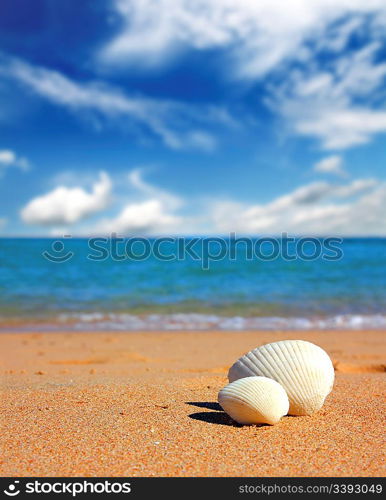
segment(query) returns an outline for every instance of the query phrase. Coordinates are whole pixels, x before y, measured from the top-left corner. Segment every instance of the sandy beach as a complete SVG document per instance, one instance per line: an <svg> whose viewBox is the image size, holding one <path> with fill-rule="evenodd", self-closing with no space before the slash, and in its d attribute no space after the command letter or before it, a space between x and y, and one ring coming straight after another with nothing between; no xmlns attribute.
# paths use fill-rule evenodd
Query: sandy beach
<svg viewBox="0 0 386 500"><path fill-rule="evenodd" d="M353 476L384 476L384 438L386 337L383 331L315 332L171 332L133 333L102 332L98 333L5 333L0 335L2 390L1 475L6 476ZM330 354L336 370L335 386L321 411L311 417L284 417L277 426L237 426L216 403L218 390L226 384L228 367L243 353L261 344L282 339L304 339L318 344Z"/></svg>

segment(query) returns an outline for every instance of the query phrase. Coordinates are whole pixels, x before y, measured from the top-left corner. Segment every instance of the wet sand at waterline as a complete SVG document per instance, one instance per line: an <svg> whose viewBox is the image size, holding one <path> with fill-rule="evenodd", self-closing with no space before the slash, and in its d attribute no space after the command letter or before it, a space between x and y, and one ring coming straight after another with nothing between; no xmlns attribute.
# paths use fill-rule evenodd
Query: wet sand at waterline
<svg viewBox="0 0 386 500"><path fill-rule="evenodd" d="M384 476L384 440L386 335L381 331L348 331L288 332L181 332L124 333L110 332L88 333L0 333L2 389L1 475L8 476ZM217 393L227 382L227 370L239 356L258 345L284 339L304 339L318 344L330 354L336 370L335 387L318 414L304 417L285 417L275 426L238 426L217 405Z"/></svg>

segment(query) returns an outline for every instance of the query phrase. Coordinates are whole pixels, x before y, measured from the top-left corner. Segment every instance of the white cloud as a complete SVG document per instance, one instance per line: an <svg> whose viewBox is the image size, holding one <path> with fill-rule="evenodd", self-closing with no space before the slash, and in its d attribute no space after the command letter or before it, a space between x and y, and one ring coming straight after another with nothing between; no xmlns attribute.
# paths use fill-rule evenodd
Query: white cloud
<svg viewBox="0 0 386 500"><path fill-rule="evenodd" d="M237 0L130 0L115 0L114 4L122 29L100 52L99 59L103 64L122 65L134 64L151 67L163 64L188 49L199 50L208 50L219 49L224 51L235 69L233 73L243 78L258 78L289 60L301 60L308 51L307 43L319 41L328 29L328 45L330 50L341 50L351 33L366 21L366 16L386 12L385 0L294 0L286 2L279 0Z"/></svg>
<svg viewBox="0 0 386 500"><path fill-rule="evenodd" d="M286 195L277 198L266 204L249 205L232 202L216 202L212 204L213 222L216 232L227 233L233 231L246 234L278 234L285 232L290 234L339 235L386 235L386 221L384 215L384 207L386 203L386 183L380 183L372 179L358 179L348 184L340 185L319 182L303 186Z"/></svg>
<svg viewBox="0 0 386 500"><path fill-rule="evenodd" d="M356 179L348 184L339 186L334 186L331 192L335 197L342 198L349 198L356 195L361 194L372 189L376 189L379 183L376 179Z"/></svg>
<svg viewBox="0 0 386 500"><path fill-rule="evenodd" d="M316 182L303 186L263 204L244 203L236 200L213 200L205 202L193 199L185 200L144 180L143 169L138 168L131 171L128 176L129 183L134 190L115 214L101 217L92 224L82 222L86 217L106 209L111 193L111 181L103 172L89 193L82 188L59 187L47 194L32 200L22 211L22 219L28 224L48 225L57 234L63 234L63 229L79 235L141 235L208 234L228 234L234 231L238 234L279 234L283 232L300 235L386 235L386 221L384 215L384 208L386 204L386 183L372 179L357 179L344 183Z"/></svg>
<svg viewBox="0 0 386 500"><path fill-rule="evenodd" d="M329 150L334 149L345 149L357 145L365 144L369 142L373 135L386 132L386 111L380 111L361 109L343 109L339 110L325 110L318 116L316 115L308 117L298 123L296 128L299 134L321 138L325 149Z"/></svg>
<svg viewBox="0 0 386 500"><path fill-rule="evenodd" d="M264 88L270 108L287 120L289 132L317 139L326 150L344 149L369 142L376 134L386 133L386 108L380 107L386 74L386 63L380 63L386 31L386 2L381 0L293 0L286 2L279 0L158 0L114 0L112 9L117 17L118 32L98 53L97 61L113 66L126 65L157 66L189 49L199 51L218 49L228 78L264 79L272 85ZM138 133L157 137L173 149L192 148L211 151L217 147L216 139L207 127L214 124L229 124L233 121L224 110L123 93L118 89L100 82L76 82L57 72L33 66L14 59L9 61L3 57L0 72L19 81L44 98L86 117L111 121ZM348 43L352 35L357 35L356 46Z"/></svg>
<svg viewBox="0 0 386 500"><path fill-rule="evenodd" d="M119 19L120 31L99 53L99 61L114 68L132 64L149 67L161 65L189 50L201 51L218 49L221 56L227 58L222 66L227 69L226 76L230 78L272 80L279 83L271 87L267 100L278 115L286 119L290 132L318 139L325 150L337 150L368 143L375 135L386 132L386 109L379 108L386 75L386 64L378 61L385 40L386 26L386 2L381 0L293 0L285 2L281 0L238 0L114 0L115 11ZM357 36L356 46L348 43L353 35ZM361 48L364 39L368 45Z"/></svg>
<svg viewBox="0 0 386 500"><path fill-rule="evenodd" d="M335 155L327 156L315 164L314 169L315 172L322 173L331 174L343 177L347 175L343 167L343 161L341 156Z"/></svg>
<svg viewBox="0 0 386 500"><path fill-rule="evenodd" d="M127 204L117 216L112 218L108 218L101 220L93 230L93 233L107 234L116 233L122 235L140 234L141 235L170 233L174 233L178 229L182 222L182 218L167 212L161 201L156 199L150 199L144 202Z"/></svg>
<svg viewBox="0 0 386 500"><path fill-rule="evenodd" d="M15 160L16 160L16 156L14 152L10 150L0 150L0 164L3 165L10 165L14 164Z"/></svg>
<svg viewBox="0 0 386 500"><path fill-rule="evenodd" d="M30 167L29 163L27 159L23 157L19 157L14 151L6 149L2 149L4 150L0 150L0 175L7 168L12 167L16 167L23 171L27 171Z"/></svg>
<svg viewBox="0 0 386 500"><path fill-rule="evenodd" d="M93 230L94 233L107 234L114 232L121 234L139 234L143 235L154 234L172 233L181 231L182 227L183 218L175 213L184 203L182 199L147 182L143 178L143 169L137 168L129 173L128 178L130 185L136 189L136 194L141 196L142 200L135 202L126 203L117 216L109 218L105 218L98 222Z"/></svg>
<svg viewBox="0 0 386 500"><path fill-rule="evenodd" d="M108 206L110 199L112 185L109 177L106 173L100 172L99 180L94 183L90 193L81 187L75 187L71 188L64 186L60 186L46 194L33 199L22 209L21 214L22 219L25 223L30 224L53 226L64 225L71 225L83 219L104 209Z"/></svg>
<svg viewBox="0 0 386 500"><path fill-rule="evenodd" d="M159 200L163 205L169 209L173 210L178 208L182 206L184 202L181 198L167 191L163 190L158 187L146 182L143 178L144 170L146 169L140 168L134 168L128 175L128 179L130 184L141 194L146 198L155 199Z"/></svg>
<svg viewBox="0 0 386 500"><path fill-rule="evenodd" d="M375 135L386 132L386 109L379 108L379 100L382 96L386 74L386 64L377 60L381 47L380 43L371 43L361 49L336 58L330 59L327 68L323 62L315 60L301 67L289 71L284 82L272 87L267 103L280 115L287 120L291 132L320 140L324 149L343 149L369 142Z"/></svg>
<svg viewBox="0 0 386 500"><path fill-rule="evenodd" d="M80 83L70 79L58 72L34 66L20 60L3 57L0 61L0 73L7 78L15 79L43 98L57 105L62 106L87 118L89 112L97 120L108 120L124 128L135 129L140 134L145 131L148 136L156 136L172 149L200 149L206 151L211 151L216 148L216 140L211 133L206 130L208 123L228 126L235 123L225 110L212 106L195 107L189 104L170 100L157 99L140 96L130 96L116 88L101 82Z"/></svg>

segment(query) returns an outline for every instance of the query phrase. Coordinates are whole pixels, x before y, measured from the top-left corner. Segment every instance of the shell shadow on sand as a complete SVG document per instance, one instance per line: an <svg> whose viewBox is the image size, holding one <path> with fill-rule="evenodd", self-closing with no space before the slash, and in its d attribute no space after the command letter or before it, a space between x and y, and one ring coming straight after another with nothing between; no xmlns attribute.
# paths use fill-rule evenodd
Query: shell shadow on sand
<svg viewBox="0 0 386 500"><path fill-rule="evenodd" d="M189 415L188 414L189 418L213 424L230 426L239 427L239 424L236 422L224 412L219 404L215 402L186 402L187 405L195 406L201 408L205 408L216 411L197 412Z"/></svg>

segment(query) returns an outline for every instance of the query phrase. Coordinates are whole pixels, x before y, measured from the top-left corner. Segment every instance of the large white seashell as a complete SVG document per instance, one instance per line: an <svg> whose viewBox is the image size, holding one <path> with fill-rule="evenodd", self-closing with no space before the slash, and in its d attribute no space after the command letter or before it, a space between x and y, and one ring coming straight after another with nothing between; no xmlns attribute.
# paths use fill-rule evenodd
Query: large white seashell
<svg viewBox="0 0 386 500"><path fill-rule="evenodd" d="M322 407L326 397L331 392L334 381L334 369L328 354L321 348L309 342L301 340L285 340L261 346L249 352L236 361L229 371L228 376L230 383L243 377L262 376L275 380L285 388L290 402L289 415L309 415L317 411Z"/></svg>
<svg viewBox="0 0 386 500"><path fill-rule="evenodd" d="M221 390L218 395L218 402L227 414L231 416L238 423L247 425L264 423L273 425L279 421L282 416L287 414L289 407L289 403L287 395L282 386L273 380L265 377L257 377L256 376L239 379L229 384Z"/></svg>

